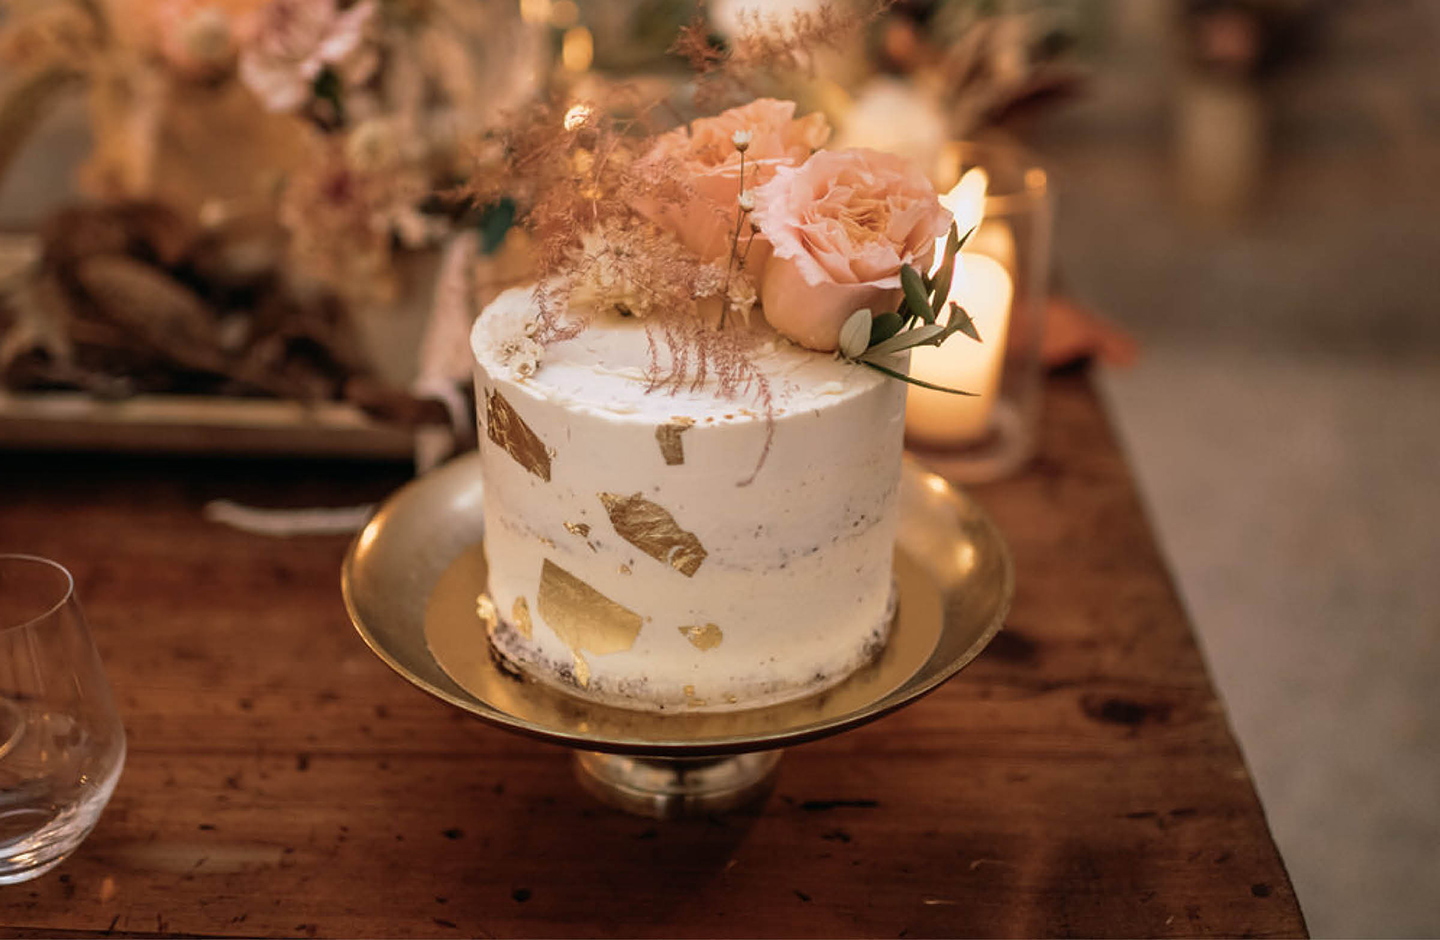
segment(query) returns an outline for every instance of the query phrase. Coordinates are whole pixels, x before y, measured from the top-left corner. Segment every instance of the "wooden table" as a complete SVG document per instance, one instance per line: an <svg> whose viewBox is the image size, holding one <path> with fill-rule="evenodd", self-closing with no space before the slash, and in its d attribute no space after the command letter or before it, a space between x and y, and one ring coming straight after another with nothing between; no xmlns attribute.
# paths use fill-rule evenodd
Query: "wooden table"
<svg viewBox="0 0 1440 940"><path fill-rule="evenodd" d="M1020 585L1008 627L971 668L927 699L866 728L790 751L772 799L755 814L660 824L596 805L573 781L567 752L489 728L417 692L368 652L346 620L337 585L345 538L267 539L203 522L199 508L216 496L280 507L377 499L404 480L404 467L0 454L0 549L43 553L73 568L130 734L128 766L105 817L77 854L46 878L0 890L0 935L611 936L1303 935L1305 927L1286 873L1116 443L1087 380L1077 373L1050 380L1042 454L1021 477L974 490L1012 543Z"/></svg>

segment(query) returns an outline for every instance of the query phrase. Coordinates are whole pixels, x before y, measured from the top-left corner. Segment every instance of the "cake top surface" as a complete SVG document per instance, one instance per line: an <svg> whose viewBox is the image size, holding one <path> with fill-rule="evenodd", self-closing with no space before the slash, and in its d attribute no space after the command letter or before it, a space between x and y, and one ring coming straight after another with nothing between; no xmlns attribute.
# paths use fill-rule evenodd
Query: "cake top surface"
<svg viewBox="0 0 1440 940"><path fill-rule="evenodd" d="M749 389L725 396L712 376L697 388L688 380L678 388L653 389L647 377L652 360L652 335L662 362L666 355L659 327L639 318L595 313L588 327L574 336L542 345L531 337L539 310L531 288L514 288L499 295L477 319L470 338L476 359L493 378L506 378L532 396L619 418L632 415L635 420L662 421L679 416L728 422L764 419L764 407ZM775 415L818 408L864 393L885 381L880 374L827 354L804 349L770 330L756 317L756 341L748 361L767 382Z"/></svg>

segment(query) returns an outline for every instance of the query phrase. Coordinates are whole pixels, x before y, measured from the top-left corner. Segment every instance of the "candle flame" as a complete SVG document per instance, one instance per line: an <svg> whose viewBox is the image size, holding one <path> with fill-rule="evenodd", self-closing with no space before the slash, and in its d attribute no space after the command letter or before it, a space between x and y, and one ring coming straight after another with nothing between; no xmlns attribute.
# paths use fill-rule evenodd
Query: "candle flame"
<svg viewBox="0 0 1440 940"><path fill-rule="evenodd" d="M980 224L984 215L985 198L988 188L988 173L981 167L974 167L967 171L950 191L940 198L941 203L954 214L956 227L962 236Z"/></svg>
<svg viewBox="0 0 1440 940"><path fill-rule="evenodd" d="M947 193L938 197L942 205L952 213L958 233L962 238L973 229L978 227L983 218L985 198L988 187L988 174L983 168L976 166L965 172L953 188ZM933 265L930 273L933 277L942 266L947 235L936 239ZM961 274L962 262L958 256L956 273L951 292L952 299L956 294L963 278Z"/></svg>

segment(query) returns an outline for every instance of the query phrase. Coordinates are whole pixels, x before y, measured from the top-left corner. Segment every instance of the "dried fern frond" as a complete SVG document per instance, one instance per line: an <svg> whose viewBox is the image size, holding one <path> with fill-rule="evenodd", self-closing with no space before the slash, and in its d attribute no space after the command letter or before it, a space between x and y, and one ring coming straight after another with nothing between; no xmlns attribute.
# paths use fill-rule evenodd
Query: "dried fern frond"
<svg viewBox="0 0 1440 940"><path fill-rule="evenodd" d="M649 362L646 375L649 390L675 392L687 388L695 392L711 384L720 397L734 399L744 396L756 404L765 420L766 437L752 474L737 485L745 486L752 482L770 452L775 429L773 392L769 379L754 363L760 346L766 340L762 334L746 329L717 330L704 319L696 317L667 316L648 326Z"/></svg>
<svg viewBox="0 0 1440 940"><path fill-rule="evenodd" d="M709 108L755 96L761 79L794 73L809 74L814 70L816 54L822 51L842 49L847 41L878 18L894 4L895 0L876 0L863 9L848 9L831 2L812 10L795 10L786 17L749 8L738 14L740 29L724 49L711 40L710 29L703 6L680 32L669 52L685 59L696 77L696 103Z"/></svg>

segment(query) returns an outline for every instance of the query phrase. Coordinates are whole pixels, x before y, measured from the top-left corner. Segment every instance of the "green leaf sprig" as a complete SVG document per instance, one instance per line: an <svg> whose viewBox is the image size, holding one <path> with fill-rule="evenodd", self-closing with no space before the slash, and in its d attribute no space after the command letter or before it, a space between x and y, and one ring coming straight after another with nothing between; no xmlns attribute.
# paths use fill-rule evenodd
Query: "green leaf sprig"
<svg viewBox="0 0 1440 940"><path fill-rule="evenodd" d="M910 384L951 394L970 396L978 394L937 385L914 378L892 368L882 360L898 352L923 345L939 346L958 332L977 342L982 341L973 319L960 305L948 300L958 254L976 229L972 228L961 237L953 221L945 245L941 264L932 278L909 264L901 268L900 275L903 297L897 311L874 315L868 308L855 311L844 324L840 334L839 353L843 357ZM943 325L937 321L948 304L948 314Z"/></svg>

